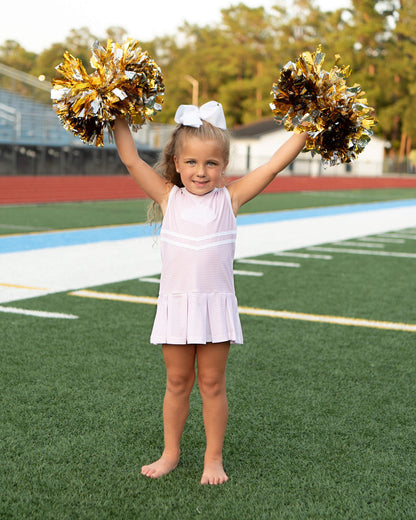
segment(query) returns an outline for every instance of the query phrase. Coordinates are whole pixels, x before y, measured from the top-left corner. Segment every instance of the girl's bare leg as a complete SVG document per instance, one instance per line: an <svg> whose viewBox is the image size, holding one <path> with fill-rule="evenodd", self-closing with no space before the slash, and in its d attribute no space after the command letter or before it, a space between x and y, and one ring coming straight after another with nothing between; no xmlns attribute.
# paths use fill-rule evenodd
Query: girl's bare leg
<svg viewBox="0 0 416 520"><path fill-rule="evenodd" d="M171 472L177 465L179 461L180 451L180 441L188 414L189 410L189 398L195 379L195 346L191 345L163 345L163 353L167 375L166 390L163 407L164 433L164 450L160 459L149 465L142 466L141 474L151 478L158 478Z"/></svg>
<svg viewBox="0 0 416 520"><path fill-rule="evenodd" d="M198 374L198 382L203 404L203 414L206 436L206 449L204 461L204 469L200 484L224 484L228 479L223 467L222 451L228 418L228 404L225 377L227 360L230 346L229 342L203 345L197 345L196 350Z"/></svg>

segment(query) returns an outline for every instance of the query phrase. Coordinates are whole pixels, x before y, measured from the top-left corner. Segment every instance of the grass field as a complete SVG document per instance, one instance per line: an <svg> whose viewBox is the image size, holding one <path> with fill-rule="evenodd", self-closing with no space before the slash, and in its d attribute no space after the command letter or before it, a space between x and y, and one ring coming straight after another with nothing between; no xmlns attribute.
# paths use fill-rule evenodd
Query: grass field
<svg viewBox="0 0 416 520"><path fill-rule="evenodd" d="M1 341L0 383L2 404L0 411L0 519L186 520L190 519L375 520L416 519L415 485L416 481L416 333L369 327L348 326L288 319L241 315L246 345L231 348L227 380L231 415L224 449L225 467L231 481L220 487L199 486L205 442L198 391L193 390L190 414L183 438L181 463L173 473L155 482L140 475L140 466L158 457L163 446L161 408L164 390L164 372L160 349L147 343L155 310L152 305L81 298L65 292L19 302L19 307L78 315L78 320L48 320L35 317L0 313ZM298 268L236 263L235 268L261 272L261 276L235 276L239 305L304 313L416 324L415 277L416 229L405 229L381 242L378 236L354 244L323 244L321 248L295 250L297 257L261 256L256 260L298 262ZM131 201L0 208L1 234L136 222L144 220L144 202ZM368 190L364 191L263 195L247 206L247 211L263 211L416 197L416 190ZM89 289L132 295L156 296L159 285L135 279ZM354 249L392 253L384 256L345 253ZM319 251L330 248L339 252Z"/></svg>

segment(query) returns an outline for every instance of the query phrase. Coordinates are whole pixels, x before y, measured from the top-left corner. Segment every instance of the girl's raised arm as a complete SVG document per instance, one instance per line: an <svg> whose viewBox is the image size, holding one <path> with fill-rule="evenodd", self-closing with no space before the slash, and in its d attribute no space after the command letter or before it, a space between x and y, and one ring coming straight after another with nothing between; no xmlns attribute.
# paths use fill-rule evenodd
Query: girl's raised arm
<svg viewBox="0 0 416 520"><path fill-rule="evenodd" d="M276 175L291 163L303 149L305 145L307 134L305 132L300 134L294 134L276 151L268 162L254 170L245 176L232 183L228 186L235 214L241 206L256 196L274 179Z"/></svg>
<svg viewBox="0 0 416 520"><path fill-rule="evenodd" d="M118 118L115 122L113 130L117 148L120 158L133 178L144 192L152 199L160 205L163 209L166 204L171 186L152 168L144 161L140 157L137 151L135 143L129 127L125 120Z"/></svg>

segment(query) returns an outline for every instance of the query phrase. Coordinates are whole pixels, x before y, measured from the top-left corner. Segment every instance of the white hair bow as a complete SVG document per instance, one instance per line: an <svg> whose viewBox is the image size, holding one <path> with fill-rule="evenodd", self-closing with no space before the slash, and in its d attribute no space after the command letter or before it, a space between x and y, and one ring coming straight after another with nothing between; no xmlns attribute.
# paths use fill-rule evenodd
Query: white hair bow
<svg viewBox="0 0 416 520"><path fill-rule="evenodd" d="M226 123L225 118L221 104L215 101L210 101L199 107L192 105L180 105L177 110L174 118L176 123L188 126L199 128L202 124L202 120L209 122L214 126L224 130L226 130Z"/></svg>

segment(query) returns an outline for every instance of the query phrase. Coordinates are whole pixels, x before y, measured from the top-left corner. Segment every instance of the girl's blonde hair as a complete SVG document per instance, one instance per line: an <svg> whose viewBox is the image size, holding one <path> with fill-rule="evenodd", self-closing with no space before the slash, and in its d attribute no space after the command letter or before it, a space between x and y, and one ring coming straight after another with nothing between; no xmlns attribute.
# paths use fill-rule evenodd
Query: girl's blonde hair
<svg viewBox="0 0 416 520"><path fill-rule="evenodd" d="M230 140L228 132L216 127L209 123L203 120L202 124L199 128L182 125L178 125L172 134L161 155L160 159L155 166L156 171L165 179L167 183L175 185L181 188L183 184L181 180L180 175L177 171L174 159L178 154L184 141L192 137L196 137L202 140L212 140L216 141L221 145L224 156L224 161L228 164L230 152ZM161 208L157 203L153 202L149 208L148 213L148 221L152 223L160 222L162 218Z"/></svg>

